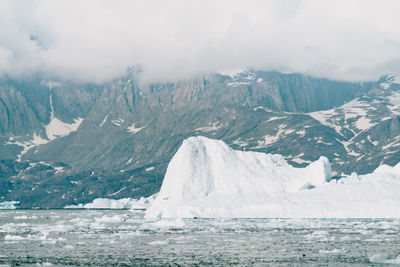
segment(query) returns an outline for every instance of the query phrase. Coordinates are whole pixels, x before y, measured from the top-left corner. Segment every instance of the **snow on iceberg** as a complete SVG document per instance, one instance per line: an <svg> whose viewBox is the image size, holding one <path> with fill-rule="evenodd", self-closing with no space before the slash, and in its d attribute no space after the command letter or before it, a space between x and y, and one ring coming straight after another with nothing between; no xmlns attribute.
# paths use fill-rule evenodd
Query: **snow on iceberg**
<svg viewBox="0 0 400 267"><path fill-rule="evenodd" d="M116 199L98 198L93 200L91 203L65 206L64 209L122 209L141 210L146 209L149 207L156 197L156 194L146 198L134 199L130 198Z"/></svg>
<svg viewBox="0 0 400 267"><path fill-rule="evenodd" d="M191 218L195 217L212 218L222 217L245 218L338 218L371 217L400 217L400 198L398 193L400 189L400 163L394 167L386 166L379 167L373 174L360 176L354 173L339 180L331 180L331 169L328 159L323 157L304 168L295 168L288 164L282 156L253 152L235 151L223 142L202 137L192 137L185 140L169 164L161 189L156 199L146 213L146 218Z"/></svg>
<svg viewBox="0 0 400 267"><path fill-rule="evenodd" d="M20 202L18 201L7 201L5 202L0 202L0 209L16 209L18 206Z"/></svg>

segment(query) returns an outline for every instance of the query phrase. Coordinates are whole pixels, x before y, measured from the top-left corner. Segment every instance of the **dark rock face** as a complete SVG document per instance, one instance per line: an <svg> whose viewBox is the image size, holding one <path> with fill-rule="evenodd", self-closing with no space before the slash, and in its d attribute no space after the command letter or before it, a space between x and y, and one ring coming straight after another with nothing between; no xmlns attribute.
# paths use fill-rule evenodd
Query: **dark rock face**
<svg viewBox="0 0 400 267"><path fill-rule="evenodd" d="M121 198L147 196L158 191L168 163L184 139L190 136L200 135L223 140L236 149L250 150L281 154L295 166L303 166L323 155L330 159L337 174L355 171L362 173L370 172L382 163L395 164L400 160L399 118L400 112L396 103L400 87L392 77L383 77L379 82L361 83L341 82L315 78L298 74L286 74L256 71L239 73L234 77L212 74L191 80L172 83L140 84L133 75L103 85L79 84L68 82L45 82L40 77L27 81L3 80L0 84L0 173L1 191L0 200L21 200L21 207L62 207L69 204L84 203L99 197Z"/></svg>

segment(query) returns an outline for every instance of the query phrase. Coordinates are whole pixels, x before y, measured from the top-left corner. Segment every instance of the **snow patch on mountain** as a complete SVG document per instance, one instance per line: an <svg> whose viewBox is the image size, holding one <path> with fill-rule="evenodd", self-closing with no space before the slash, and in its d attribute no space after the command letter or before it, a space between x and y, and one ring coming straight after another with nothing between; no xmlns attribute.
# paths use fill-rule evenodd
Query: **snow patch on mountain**
<svg viewBox="0 0 400 267"><path fill-rule="evenodd" d="M368 109L372 109L370 103L363 101L362 101L358 98L357 98L339 107L338 109L342 110L346 116L346 120L350 118L355 118L359 116L366 116L367 114Z"/></svg>
<svg viewBox="0 0 400 267"><path fill-rule="evenodd" d="M366 130L376 125L376 123L372 123L370 118L368 116L369 112L376 110L369 102L363 101L357 98L339 107L333 109L308 113L311 117L318 121L322 124L331 128L335 130L337 133L342 134L344 128L348 129L353 132L358 130ZM351 119L358 119L356 120L349 120Z"/></svg>
<svg viewBox="0 0 400 267"><path fill-rule="evenodd" d="M383 150L390 149L388 148L393 148L399 146L400 146L400 136L396 136L392 141L387 144L383 146L382 147ZM395 153L396 151L392 152L390 153Z"/></svg>
<svg viewBox="0 0 400 267"><path fill-rule="evenodd" d="M236 145L240 147L245 147L249 145L246 141L241 140L241 138L239 138L237 139L233 141L232 140L232 144Z"/></svg>
<svg viewBox="0 0 400 267"><path fill-rule="evenodd" d="M400 106L400 92L396 92L394 93L388 97L388 99L389 103L395 106Z"/></svg>
<svg viewBox="0 0 400 267"><path fill-rule="evenodd" d="M48 143L50 141L40 137L40 136L35 133L34 132L32 139L27 141L19 141L15 138L14 137L10 137L8 141L4 144L13 145L17 145L23 148L23 149L19 155L18 156L18 161L21 161L22 156L28 152L31 149L37 146Z"/></svg>
<svg viewBox="0 0 400 267"><path fill-rule="evenodd" d="M266 107L260 106L256 106L258 107L253 108L253 111L262 110L266 112L274 112L274 111ZM286 117L284 117L275 117L278 119L282 119Z"/></svg>
<svg viewBox="0 0 400 267"><path fill-rule="evenodd" d="M280 117L275 116L271 117L267 120L268 122L281 119L285 119L287 117Z"/></svg>
<svg viewBox="0 0 400 267"><path fill-rule="evenodd" d="M309 115L314 119L318 121L323 125L327 126L333 129L337 132L340 133L342 130L342 128L340 124L334 122L332 119L334 115L337 115L335 109L329 109L331 110L320 111L309 113L307 114Z"/></svg>
<svg viewBox="0 0 400 267"><path fill-rule="evenodd" d="M133 124L127 128L128 131L134 134L138 133L140 131L146 127L144 126L145 127L140 127L136 128L135 125L135 123L131 123Z"/></svg>
<svg viewBox="0 0 400 267"><path fill-rule="evenodd" d="M83 118L79 118L75 119L73 123L67 123L63 122L55 117L52 117L50 123L47 125L45 127L46 134L48 139L51 141L57 138L58 137L63 137L68 135L72 132L77 131L77 130L83 121Z"/></svg>
<svg viewBox="0 0 400 267"><path fill-rule="evenodd" d="M99 127L101 127L105 124L107 120L109 115L107 114L103 120L99 125Z"/></svg>
<svg viewBox="0 0 400 267"><path fill-rule="evenodd" d="M382 165L371 174L359 176L355 173L345 176L339 180L331 179L331 171L328 159L323 157L304 168L294 168L285 161L282 156L253 152L236 151L232 149L223 142L202 137L191 137L184 142L172 159L169 165L160 191L157 198L146 213L146 218L183 218L204 217L208 218L223 217L252 218L279 218L283 217L302 218L341 218L376 217L400 217L400 198L398 193L400 189L400 163L393 167Z"/></svg>
<svg viewBox="0 0 400 267"><path fill-rule="evenodd" d="M392 84L400 84L400 76L396 74L386 75L386 80L381 83L380 82L380 87L385 90L389 89L390 88Z"/></svg>
<svg viewBox="0 0 400 267"><path fill-rule="evenodd" d="M389 119L396 114L397 107L393 105L387 105L387 100L383 99L372 99L364 95L363 98L357 98L339 107L329 110L313 112L307 114L324 125L334 129L336 133L341 134L344 140L336 139L342 143L349 156L360 157L360 149L358 148L364 144L355 144L354 142L360 134L369 130L385 119ZM353 135L349 138L349 132Z"/></svg>
<svg viewBox="0 0 400 267"><path fill-rule="evenodd" d="M240 72L237 72L234 76L230 75L232 79L231 80L231 81L227 83L227 86L236 87L242 85L249 85L253 83L256 80L257 83L259 83L263 81L262 78L258 78L257 81L256 78L257 78L255 73L250 71L244 71Z"/></svg>
<svg viewBox="0 0 400 267"><path fill-rule="evenodd" d="M50 120L49 124L45 125L45 129L47 137L50 141L51 141L57 138L57 137L61 137L69 135L72 132L77 131L77 130L82 122L83 122L83 118L80 118L74 119L74 122L69 124L69 123L62 122L62 121L55 117L54 110L53 102L52 98L52 94L50 94L49 99L51 109ZM53 88L49 87L50 91Z"/></svg>
<svg viewBox="0 0 400 267"><path fill-rule="evenodd" d="M236 87L242 85L248 85L251 83L249 82L230 82L226 84L229 86Z"/></svg>
<svg viewBox="0 0 400 267"><path fill-rule="evenodd" d="M394 74L391 76L392 81L393 82L391 83L400 84L400 75L396 74Z"/></svg>
<svg viewBox="0 0 400 267"><path fill-rule="evenodd" d="M68 135L72 132L77 131L79 127L83 121L83 118L79 118L75 119L73 123L66 123L62 121L55 117L53 103L52 98L52 94L50 94L49 99L51 111L50 116L50 122L46 125L44 127L46 134L47 139L42 138L41 136L36 133L33 133L32 139L26 141L27 137L20 137L22 136L14 137L10 137L6 144L13 145L17 145L23 148L21 152L18 156L18 160L20 161L23 155L33 148L50 142L59 137L63 137ZM49 89L51 90L54 84L50 84Z"/></svg>
<svg viewBox="0 0 400 267"><path fill-rule="evenodd" d="M223 125L218 122L219 121L211 123L210 123L206 126L197 128L196 131L206 132L210 132L215 131L223 127Z"/></svg>
<svg viewBox="0 0 400 267"><path fill-rule="evenodd" d="M299 157L296 157L290 160L292 161L299 164L307 163L308 164L312 163L312 161L306 160L303 159Z"/></svg>
<svg viewBox="0 0 400 267"><path fill-rule="evenodd" d="M232 78L233 78L239 73L241 73L245 71L246 70L241 68L239 69L229 69L221 70L219 73L223 75L226 75Z"/></svg>
<svg viewBox="0 0 400 267"><path fill-rule="evenodd" d="M117 126L120 127L121 125L124 121L124 119L118 118L119 119L115 119L110 122Z"/></svg>
<svg viewBox="0 0 400 267"><path fill-rule="evenodd" d="M296 134L301 136L305 136L306 132L305 130L299 130L295 132L297 133Z"/></svg>
<svg viewBox="0 0 400 267"><path fill-rule="evenodd" d="M366 130L376 125L376 123L371 123L371 120L365 117L362 117L356 121L355 125L358 129L362 130Z"/></svg>
<svg viewBox="0 0 400 267"><path fill-rule="evenodd" d="M278 126L278 129L275 135L265 135L262 140L261 140L257 142L257 146L254 148L257 149L264 148L276 142L282 137L290 134L294 132L294 130L292 129L284 129L288 126L284 124L282 124Z"/></svg>
<svg viewBox="0 0 400 267"><path fill-rule="evenodd" d="M380 87L385 90L389 89L391 84L392 83L386 82L382 82L384 83L380 83Z"/></svg>
<svg viewBox="0 0 400 267"><path fill-rule="evenodd" d="M144 170L147 172L152 171L156 168L153 166L149 167Z"/></svg>

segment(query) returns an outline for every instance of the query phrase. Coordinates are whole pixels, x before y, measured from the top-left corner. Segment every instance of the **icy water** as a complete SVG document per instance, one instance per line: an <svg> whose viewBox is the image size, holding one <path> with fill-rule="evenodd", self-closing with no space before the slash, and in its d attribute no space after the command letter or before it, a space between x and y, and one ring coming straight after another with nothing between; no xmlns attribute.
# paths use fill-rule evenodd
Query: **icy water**
<svg viewBox="0 0 400 267"><path fill-rule="evenodd" d="M0 211L0 266L90 265L104 266L145 265L215 265L296 266L300 265L329 266L376 266L400 263L400 219L394 219L227 219L163 220L159 221L143 219L143 213L123 210L16 210L12 211Z"/></svg>

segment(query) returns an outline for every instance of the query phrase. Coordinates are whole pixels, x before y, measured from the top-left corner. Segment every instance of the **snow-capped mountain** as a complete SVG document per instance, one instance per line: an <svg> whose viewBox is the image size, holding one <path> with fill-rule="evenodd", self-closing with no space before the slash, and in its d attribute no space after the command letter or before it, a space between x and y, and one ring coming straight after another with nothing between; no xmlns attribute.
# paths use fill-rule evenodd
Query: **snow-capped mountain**
<svg viewBox="0 0 400 267"><path fill-rule="evenodd" d="M385 76L376 82L358 83L334 81L297 74L284 74L275 72L245 71L234 75L208 74L191 80L167 83L142 84L137 81L135 72L129 73L126 77L100 85L53 81L38 76L29 80L17 81L10 79L0 81L0 170L1 184L0 201L21 200L21 207L61 207L68 205L89 202L96 198L109 197L118 198L148 196L159 190L167 165L184 139L190 136L201 135L223 140L235 149L281 154L292 166L301 167L325 155L331 161L333 176L356 171L362 174L371 172L382 163L393 165L400 161L400 85L395 75Z"/></svg>

